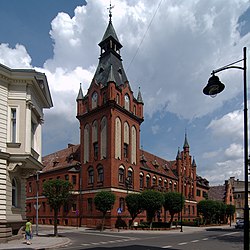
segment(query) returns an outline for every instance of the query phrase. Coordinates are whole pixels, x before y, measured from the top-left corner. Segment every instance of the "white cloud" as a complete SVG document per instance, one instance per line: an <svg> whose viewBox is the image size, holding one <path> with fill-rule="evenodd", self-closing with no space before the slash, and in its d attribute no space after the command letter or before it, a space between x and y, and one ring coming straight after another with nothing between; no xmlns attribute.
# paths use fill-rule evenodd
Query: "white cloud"
<svg viewBox="0 0 250 250"><path fill-rule="evenodd" d="M235 141L242 141L243 131L243 112L240 110L236 110L234 111L229 113L218 119L213 119L207 127L207 129L210 129L212 134L217 138L220 137L230 137L230 140Z"/></svg>
<svg viewBox="0 0 250 250"><path fill-rule="evenodd" d="M154 16L157 6L154 1L146 0L142 1L116 0L113 12L113 24L120 41L124 46L121 52L125 69L133 91L137 93L138 86L141 86L141 90L145 104L145 114L148 118L159 114L162 122L166 112L174 113L177 117L192 120L203 117L222 107L226 101L236 97L242 90L242 79L240 74L235 70L220 74L220 78L227 84L226 90L216 98L212 99L203 95L202 91L212 70L241 58L243 46L250 47L250 34L240 37L238 30L238 19L249 6L249 2L244 0L178 1L163 1L155 16ZM52 122L51 116L63 114L66 119L65 126L68 126L68 122L75 123L79 122L75 119L76 109L76 99L80 81L85 94L92 79L97 64L100 51L98 45L101 40L108 23L108 12L109 1L88 1L87 5L76 8L72 18L66 13L60 13L52 20L50 35L54 44L53 56L46 61L43 68L38 70L46 73L52 94L54 108L47 112L48 121ZM222 117L212 120L204 133L211 133L215 138L220 137L220 141L230 140L230 144L217 146L212 150L207 150L205 144L202 159L210 161L200 164L205 176L215 175L217 179L226 177L230 174L225 164L238 171L240 165L237 161L240 157L240 144L242 140L242 111L234 110ZM31 58L23 45L17 45L11 49L8 44L0 44L0 62L12 68L31 68ZM155 124L152 128L153 133L158 133L160 125ZM206 168L214 164L210 174ZM53 126L49 124L45 126Z"/></svg>
<svg viewBox="0 0 250 250"><path fill-rule="evenodd" d="M230 147L225 150L225 156L229 159L241 159L242 162L243 154L243 145L241 144L236 144L234 143L230 145Z"/></svg>
<svg viewBox="0 0 250 250"><path fill-rule="evenodd" d="M154 125L151 127L153 134L157 134L160 128L159 125Z"/></svg>
<svg viewBox="0 0 250 250"><path fill-rule="evenodd" d="M5 65L11 68L31 68L31 58L28 54L26 49L23 45L17 44L16 44L15 48L11 48L10 49L9 44L3 43L1 44L0 45L0 63Z"/></svg>

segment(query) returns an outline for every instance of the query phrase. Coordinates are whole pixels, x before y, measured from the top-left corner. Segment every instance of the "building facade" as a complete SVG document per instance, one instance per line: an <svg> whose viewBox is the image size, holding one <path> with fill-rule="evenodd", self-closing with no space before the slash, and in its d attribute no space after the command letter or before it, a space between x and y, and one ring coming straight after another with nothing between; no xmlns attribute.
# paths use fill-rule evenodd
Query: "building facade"
<svg viewBox="0 0 250 250"><path fill-rule="evenodd" d="M197 199L197 189L202 193L207 192L210 184L196 174L196 164L189 152L190 150L186 134L182 152L178 148L176 159L172 161L163 159L140 148L140 126L144 119L143 110L143 101L140 88L135 96L124 70L120 53L122 46L115 32L110 15L109 24L100 43L100 52L99 63L88 91L84 96L81 86L77 98L77 118L80 124L80 145L71 145L66 149L44 157L45 168L40 176L39 185L48 178L63 178L72 181L75 174L74 188L75 200L69 209L65 208L60 211L59 224L66 225L74 225L78 221L80 225L95 227L101 223L101 213L95 210L94 203L94 198L97 192L104 190L113 192L116 196L116 201L113 208L107 215L106 226L114 228L118 214L128 226L130 217L125 204L125 198L128 193L137 193L147 189L153 189L163 192L174 191L183 193L186 198L183 214L187 220L194 220L197 215L197 200L202 199L199 193ZM39 223L49 223L53 215L44 203L45 209L39 212ZM34 193L27 191L28 217L35 217L35 211L32 205L35 201ZM156 219L165 220L167 216L162 209ZM31 186L35 186L35 177L31 177L29 181ZM136 220L145 220L145 214L140 214ZM40 202L46 202L42 196ZM39 189L40 195L43 191Z"/></svg>
<svg viewBox="0 0 250 250"><path fill-rule="evenodd" d="M227 205L234 205L236 210L235 211L235 215L230 220L234 221L238 219L244 219L245 193L245 182L238 179L236 181L235 177L230 177L229 179L225 181L224 185L215 186L211 186L208 193L208 198L212 200L215 200L220 201L226 204ZM249 191L248 198L248 204L250 204L250 191ZM250 183L248 183L249 187L249 190L250 190Z"/></svg>
<svg viewBox="0 0 250 250"><path fill-rule="evenodd" d="M1 192L0 199L0 240L4 240L16 233L23 224L26 217L26 179L35 171L43 168L42 161L41 143L43 116L43 109L52 107L52 102L46 76L42 73L27 69L12 69L0 64L0 154L0 188Z"/></svg>

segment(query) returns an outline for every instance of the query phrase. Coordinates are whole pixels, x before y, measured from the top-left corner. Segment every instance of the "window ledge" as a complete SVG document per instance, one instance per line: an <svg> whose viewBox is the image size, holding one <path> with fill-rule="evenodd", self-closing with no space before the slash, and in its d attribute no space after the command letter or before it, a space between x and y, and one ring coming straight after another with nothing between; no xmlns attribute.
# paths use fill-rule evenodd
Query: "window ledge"
<svg viewBox="0 0 250 250"><path fill-rule="evenodd" d="M21 144L22 143L18 143L8 142L6 143L8 148L20 148Z"/></svg>
<svg viewBox="0 0 250 250"><path fill-rule="evenodd" d="M39 153L38 153L32 148L31 147L31 152L33 157L36 159L40 158L39 157Z"/></svg>
<svg viewBox="0 0 250 250"><path fill-rule="evenodd" d="M21 208L12 206L12 209L11 209L13 213L13 214L17 214L21 213L22 209Z"/></svg>

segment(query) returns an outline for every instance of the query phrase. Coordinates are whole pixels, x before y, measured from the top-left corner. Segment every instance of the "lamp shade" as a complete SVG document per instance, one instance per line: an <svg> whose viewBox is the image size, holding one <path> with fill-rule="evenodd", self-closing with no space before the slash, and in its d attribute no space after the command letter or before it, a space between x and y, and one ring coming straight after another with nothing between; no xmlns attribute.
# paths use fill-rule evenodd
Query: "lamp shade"
<svg viewBox="0 0 250 250"><path fill-rule="evenodd" d="M219 77L213 74L210 78L209 77L208 83L204 89L203 88L203 92L205 95L216 96L216 95L224 90L225 86L221 81L220 83Z"/></svg>

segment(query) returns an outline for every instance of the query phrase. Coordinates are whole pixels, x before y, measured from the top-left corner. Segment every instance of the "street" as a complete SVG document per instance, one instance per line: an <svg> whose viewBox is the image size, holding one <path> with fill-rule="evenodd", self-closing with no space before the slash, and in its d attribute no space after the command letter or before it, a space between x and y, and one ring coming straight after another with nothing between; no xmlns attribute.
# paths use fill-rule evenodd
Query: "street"
<svg viewBox="0 0 250 250"><path fill-rule="evenodd" d="M142 231L120 230L118 233L117 229L113 231L109 230L102 232L88 229L82 230L81 229L75 230L62 230L61 235L71 239L71 243L64 247L64 249L115 249L126 249L130 250L134 249L143 250L169 249L176 250L186 249L193 250L220 250L224 249L231 250L238 250L243 249L243 230L237 230L233 227L225 226L224 227L196 228L184 228L184 232L180 232L179 230L165 231Z"/></svg>

